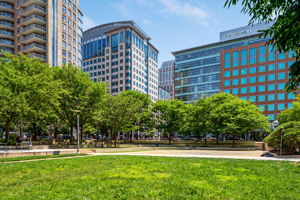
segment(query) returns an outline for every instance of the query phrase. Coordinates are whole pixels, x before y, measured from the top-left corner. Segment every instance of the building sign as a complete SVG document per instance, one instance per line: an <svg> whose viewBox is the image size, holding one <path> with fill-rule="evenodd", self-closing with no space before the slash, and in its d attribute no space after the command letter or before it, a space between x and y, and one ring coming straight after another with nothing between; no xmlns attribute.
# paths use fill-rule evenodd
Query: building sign
<svg viewBox="0 0 300 200"><path fill-rule="evenodd" d="M260 30L265 30L267 29L275 23L273 22L271 22L267 24L265 23L257 24L250 26L243 27L226 31L220 33L220 41L224 41L229 40L240 38L253 35L260 33Z"/></svg>

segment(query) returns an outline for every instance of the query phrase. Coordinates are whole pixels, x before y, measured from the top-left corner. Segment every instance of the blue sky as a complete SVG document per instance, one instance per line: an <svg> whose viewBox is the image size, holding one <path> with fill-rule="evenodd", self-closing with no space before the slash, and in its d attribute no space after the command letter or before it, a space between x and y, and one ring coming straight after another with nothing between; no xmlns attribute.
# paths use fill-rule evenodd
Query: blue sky
<svg viewBox="0 0 300 200"><path fill-rule="evenodd" d="M236 6L229 9L223 7L225 0L80 0L80 6L84 13L84 30L97 25L116 21L133 20L151 37L151 41L159 50L159 64L166 60L175 59L170 52L183 49L219 41L219 32L247 25L249 18L246 14L240 14L241 6Z"/></svg>

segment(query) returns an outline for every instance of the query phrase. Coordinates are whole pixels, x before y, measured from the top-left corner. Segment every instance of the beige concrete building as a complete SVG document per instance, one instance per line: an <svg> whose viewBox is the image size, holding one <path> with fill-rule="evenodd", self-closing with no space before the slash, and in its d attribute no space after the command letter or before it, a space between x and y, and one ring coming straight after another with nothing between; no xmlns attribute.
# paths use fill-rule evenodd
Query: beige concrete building
<svg viewBox="0 0 300 200"><path fill-rule="evenodd" d="M0 50L16 54L21 53L40 58L52 66L60 66L64 64L72 63L80 67L82 63L82 53L81 49L82 43L82 19L83 15L79 8L79 0L0 0Z"/></svg>
<svg viewBox="0 0 300 200"><path fill-rule="evenodd" d="M101 25L90 29L84 32L83 41L83 49L84 55L83 70L88 73L89 73L92 80L105 82L109 84L110 93L114 95L126 90L132 90L149 95L152 100L158 100L158 51L150 42L150 38L134 21L120 21Z"/></svg>

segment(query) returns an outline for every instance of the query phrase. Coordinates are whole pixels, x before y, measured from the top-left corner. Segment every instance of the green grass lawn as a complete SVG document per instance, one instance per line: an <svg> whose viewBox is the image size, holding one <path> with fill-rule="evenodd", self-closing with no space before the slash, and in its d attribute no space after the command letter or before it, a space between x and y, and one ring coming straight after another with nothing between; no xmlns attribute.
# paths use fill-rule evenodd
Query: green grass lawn
<svg viewBox="0 0 300 200"><path fill-rule="evenodd" d="M41 199L71 199L86 200L93 199L98 200L107 199L116 200L139 199L186 200L194 199L201 200L209 199L214 200L233 200L237 199L244 200L295 200L300 199L300 167L299 163L269 161L235 160L215 159L181 158L126 156L109 155L68 159L50 160L22 163L0 164L0 199L16 199L20 200Z"/></svg>
<svg viewBox="0 0 300 200"><path fill-rule="evenodd" d="M40 159L55 158L66 157L83 156L88 155L86 154L62 154L60 155L53 155L37 156L29 156L17 157L1 158L0 159L0 163L3 162L21 161L32 160Z"/></svg>

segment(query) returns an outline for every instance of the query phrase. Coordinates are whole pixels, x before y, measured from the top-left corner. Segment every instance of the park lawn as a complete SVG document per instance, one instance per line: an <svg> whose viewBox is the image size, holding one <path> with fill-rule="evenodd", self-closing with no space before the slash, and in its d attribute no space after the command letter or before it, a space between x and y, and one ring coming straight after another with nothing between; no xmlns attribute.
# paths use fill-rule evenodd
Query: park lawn
<svg viewBox="0 0 300 200"><path fill-rule="evenodd" d="M35 160L40 159L57 158L68 157L81 156L85 156L88 154L62 154L60 155L52 155L36 156L28 156L16 157L0 158L0 163L3 162L9 162L18 161Z"/></svg>
<svg viewBox="0 0 300 200"><path fill-rule="evenodd" d="M300 163L268 161L221 159L179 158L134 156L123 156L109 155L78 158L38 161L34 162L6 164L0 164L0 199L8 200L13 199L23 200L38 199L70 199L121 200L136 199L187 200L193 199L206 200L251 200L295 200L300 199Z"/></svg>

